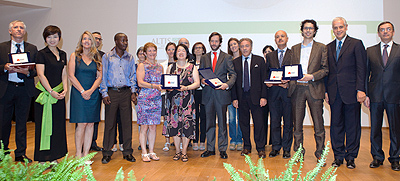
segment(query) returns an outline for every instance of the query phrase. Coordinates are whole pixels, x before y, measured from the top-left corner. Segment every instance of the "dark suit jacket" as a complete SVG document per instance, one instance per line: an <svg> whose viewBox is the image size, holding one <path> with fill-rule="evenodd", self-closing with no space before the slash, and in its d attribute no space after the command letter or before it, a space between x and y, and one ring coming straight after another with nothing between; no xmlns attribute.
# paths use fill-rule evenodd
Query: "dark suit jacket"
<svg viewBox="0 0 400 181"><path fill-rule="evenodd" d="M309 87L311 95L315 99L324 99L325 89L324 80L323 78L327 75L329 71L327 59L327 49L325 45L321 43L314 41L312 47L310 55L307 69L307 73L314 75L314 80L309 81ZM291 64L300 64L301 48L301 43L292 46L292 51ZM296 81L289 81L289 92L288 94L290 98L296 87Z"/></svg>
<svg viewBox="0 0 400 181"><path fill-rule="evenodd" d="M0 98L3 97L7 89L8 83L8 71L4 73L4 67L6 63L9 63L9 57L8 55L11 51L11 41L12 40L1 43L0 44ZM34 88L35 90L34 83L34 78L37 74L36 75L36 70L35 68L31 70L30 71L30 76L28 77L25 76L23 80L28 91L28 94L31 98L34 94ZM24 51L26 52L30 52L30 56L31 62L35 62L35 59L38 51L36 46L24 41Z"/></svg>
<svg viewBox="0 0 400 181"><path fill-rule="evenodd" d="M400 104L400 46L394 42L386 65L385 67L383 64L380 43L377 44L377 45L367 48L367 94L369 97L371 102L378 102L385 101L391 104Z"/></svg>
<svg viewBox="0 0 400 181"><path fill-rule="evenodd" d="M260 99L263 98L267 99L267 87L264 83L264 82L266 78L266 65L264 59L260 56L256 55L252 55L251 57L250 70L250 94L251 100L254 105L259 105L260 103ZM243 61L242 56L239 57L233 60L234 69L237 75L237 78L232 90L232 99L235 100L239 100L239 102L243 102L242 98L243 90L242 86L243 80L243 68L242 63Z"/></svg>
<svg viewBox="0 0 400 181"><path fill-rule="evenodd" d="M278 51L279 50L275 50L275 51L268 53L266 57L267 79L268 78L269 78L270 73L270 69L275 69L282 68L279 66ZM268 88L268 100L271 101L275 101L278 96L280 91L284 91L282 90L285 89L279 86L273 86ZM291 55L292 53L290 49L288 48L285 53L284 56L282 63L282 65L290 65L291 63Z"/></svg>
<svg viewBox="0 0 400 181"><path fill-rule="evenodd" d="M357 102L357 90L365 92L366 64L366 53L365 48L361 40L356 39L349 36L347 36L344 42L340 52L338 61L336 63L336 39L327 45L328 49L328 53L329 73L327 77L325 82L330 104L334 103L336 96L338 90L342 100L346 104L352 104Z"/></svg>
<svg viewBox="0 0 400 181"><path fill-rule="evenodd" d="M229 88L229 90L216 90L209 86L205 86L203 89L202 94L202 104L207 104L209 100L214 97L213 96L211 96L215 94L217 98L218 97L217 101L222 105L227 105L231 103L231 94L230 90L233 86L236 80L236 73L233 66L232 60L232 56L229 55L222 51L220 51L217 61L216 67L214 72L217 76L220 79L224 82L228 84ZM212 68L211 55L210 51L208 54L202 55L200 62L200 68Z"/></svg>

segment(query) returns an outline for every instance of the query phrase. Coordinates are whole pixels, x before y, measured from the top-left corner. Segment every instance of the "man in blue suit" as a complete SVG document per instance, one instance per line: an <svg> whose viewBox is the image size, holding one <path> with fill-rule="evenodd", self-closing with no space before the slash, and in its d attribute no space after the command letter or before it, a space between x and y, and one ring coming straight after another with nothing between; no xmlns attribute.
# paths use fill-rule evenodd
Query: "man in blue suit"
<svg viewBox="0 0 400 181"><path fill-rule="evenodd" d="M325 95L325 101L330 104L331 112L331 125L330 132L333 152L335 159L332 165L338 168L343 162L344 158L347 162L347 167L353 170L356 166L354 160L357 156L359 151L361 131L361 121L360 117L361 111L361 104L366 98L365 90L366 68L366 52L362 41L351 37L346 34L348 25L345 19L341 17L333 18L332 25L333 32L337 38L327 45L328 53L329 72L325 83L327 92Z"/></svg>

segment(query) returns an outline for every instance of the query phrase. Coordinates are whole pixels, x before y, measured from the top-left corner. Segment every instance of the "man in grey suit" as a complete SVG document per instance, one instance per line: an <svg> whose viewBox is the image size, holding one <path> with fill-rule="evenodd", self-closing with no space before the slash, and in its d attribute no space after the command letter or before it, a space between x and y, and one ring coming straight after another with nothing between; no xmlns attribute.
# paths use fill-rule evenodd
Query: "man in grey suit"
<svg viewBox="0 0 400 181"><path fill-rule="evenodd" d="M316 21L312 20L304 20L301 24L301 29L303 38L303 42L295 45L292 48L292 64L301 64L303 73L304 75L302 79L295 81L289 81L289 87L288 96L291 97L293 118L294 122L294 151L297 151L301 143L303 146L303 123L305 115L306 103L307 102L309 106L314 127L314 135L316 142L316 147L317 149L314 154L319 159L324 148L325 136L324 122L322 114L323 114L323 102L325 90L324 82L324 78L328 73L327 50L326 46L323 44L313 40L317 32L318 28ZM306 152L303 149L303 154Z"/></svg>
<svg viewBox="0 0 400 181"><path fill-rule="evenodd" d="M400 84L397 83L400 82L400 46L393 42L394 28L393 23L385 21L379 24L378 27L378 35L381 40L381 42L371 47L367 48L367 97L364 103L365 106L370 108L371 115L371 132L370 136L371 146L371 152L373 159L370 165L371 168L376 168L383 164L385 157L382 147L382 130L383 113L385 109L386 111L389 125L390 137L389 161L391 165L392 170L399 171L400 167L399 163L400 157L400 130Z"/></svg>
<svg viewBox="0 0 400 181"><path fill-rule="evenodd" d="M226 151L228 144L226 117L227 106L231 103L231 92L230 90L233 86L236 80L236 73L233 66L232 57L219 49L222 42L222 35L217 32L213 32L209 37L209 41L212 51L202 56L200 63L200 68L211 68L218 78L223 82L220 87L215 89L211 87L206 83L204 78L201 78L202 84L207 85L203 88L202 97L202 102L205 106L206 116L206 128L207 146L207 150L201 154L201 157L208 157L215 154L215 145L216 115L218 116L218 148L220 153L220 157L224 159L228 158Z"/></svg>

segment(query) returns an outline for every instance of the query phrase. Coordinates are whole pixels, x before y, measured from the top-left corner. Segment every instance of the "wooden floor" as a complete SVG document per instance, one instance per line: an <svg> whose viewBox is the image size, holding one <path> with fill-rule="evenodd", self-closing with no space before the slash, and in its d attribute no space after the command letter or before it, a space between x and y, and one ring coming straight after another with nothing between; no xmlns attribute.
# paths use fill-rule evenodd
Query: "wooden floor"
<svg viewBox="0 0 400 181"><path fill-rule="evenodd" d="M188 150L189 161L185 163L181 161L173 161L172 158L175 152L174 147L168 152L162 151L165 139L161 134L162 126L158 125L155 151L161 159L160 161L153 161L149 163L142 162L140 158L140 151L137 150L138 144L138 132L136 121L133 124L133 142L134 152L133 154L137 161L133 163L123 160L121 151L115 152L110 163L106 164L101 163L102 154L98 153L94 158L92 167L96 180L114 180L118 170L122 167L126 175L132 169L138 179L145 177L145 180L186 180L190 181L197 180L211 180L215 178L218 180L230 180L229 175L223 166L224 162L232 164L236 168L248 172L249 169L239 151L227 151L229 159L220 159L218 151L216 156L205 158L200 158L201 151ZM370 153L369 128L362 128L361 145L359 155L355 162L357 167L353 170L349 169L344 166L339 167L337 171L337 180L361 180L365 181L370 180L400 180L400 172L391 171L390 164L386 159L381 167L373 169L369 168L369 164L372 160ZM315 144L312 127L305 127L304 132L306 153L303 171L303 175L316 166L316 159L313 155L315 148ZM278 176L284 169L288 159L283 159L280 155L274 158L267 157L264 161L266 167L269 171L270 177ZM34 123L27 123L28 130L27 139L28 143L27 156L33 159L34 141ZM74 124L67 122L67 127L68 149L71 155L75 155L74 134ZM389 147L389 136L388 129L383 129L383 147L387 156ZM99 136L98 143L102 146L104 121L99 124ZM250 154L254 163L258 160L257 152L254 148ZM13 126L10 148L15 149L14 127ZM328 166L333 162L333 154L331 150L327 160ZM330 140L329 131L329 127L326 127L326 141ZM267 145L266 150L267 154L271 151L271 147ZM328 168L326 167L323 172Z"/></svg>

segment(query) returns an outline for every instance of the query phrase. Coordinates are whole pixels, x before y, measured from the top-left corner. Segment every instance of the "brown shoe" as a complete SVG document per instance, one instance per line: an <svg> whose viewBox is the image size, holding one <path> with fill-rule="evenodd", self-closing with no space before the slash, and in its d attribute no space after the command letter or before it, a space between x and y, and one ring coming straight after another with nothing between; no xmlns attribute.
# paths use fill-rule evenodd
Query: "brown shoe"
<svg viewBox="0 0 400 181"><path fill-rule="evenodd" d="M250 151L252 150L245 149L243 149L242 153L241 151L241 156L247 155L252 152Z"/></svg>
<svg viewBox="0 0 400 181"><path fill-rule="evenodd" d="M266 154L264 150L260 150L259 152L258 150L258 154L259 158L266 158Z"/></svg>

